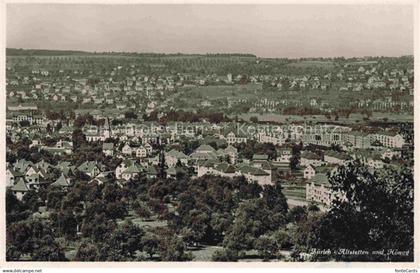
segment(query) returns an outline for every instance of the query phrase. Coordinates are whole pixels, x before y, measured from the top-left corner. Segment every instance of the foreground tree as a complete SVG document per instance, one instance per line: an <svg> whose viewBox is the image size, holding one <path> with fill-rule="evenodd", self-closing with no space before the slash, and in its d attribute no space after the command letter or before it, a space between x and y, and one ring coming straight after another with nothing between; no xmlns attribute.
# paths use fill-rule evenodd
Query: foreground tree
<svg viewBox="0 0 420 273"><path fill-rule="evenodd" d="M192 254L188 252L187 251L185 244L182 239L174 236L175 237L170 238L160 251L160 256L163 261L187 261L192 260Z"/></svg>
<svg viewBox="0 0 420 273"><path fill-rule="evenodd" d="M264 261L267 261L275 257L276 257L277 253L279 249L274 238L266 235L263 235L258 238L255 242L255 248L258 252L260 256L261 257L262 257Z"/></svg>
<svg viewBox="0 0 420 273"><path fill-rule="evenodd" d="M141 243L144 253L145 251L149 256L152 259L154 255L158 253L159 249L159 239L155 234L148 232L150 233L146 233L142 238Z"/></svg>
<svg viewBox="0 0 420 273"><path fill-rule="evenodd" d="M140 200L136 200L132 205L133 209L138 216L144 219L149 219L152 215L152 213L146 203Z"/></svg>
<svg viewBox="0 0 420 273"><path fill-rule="evenodd" d="M53 237L51 235L47 235L37 240L36 241L34 250L31 254L31 259L37 261L64 261L68 260L65 257L63 249L55 242Z"/></svg>
<svg viewBox="0 0 420 273"><path fill-rule="evenodd" d="M241 203L236 211L235 219L233 224L225 237L224 244L225 247L232 250L241 251L250 250L254 248L256 240L262 235L268 232L276 230L284 225L286 217L279 213L274 215L267 206L266 202L262 199L250 199Z"/></svg>
<svg viewBox="0 0 420 273"><path fill-rule="evenodd" d="M337 198L330 209L321 220L319 226L315 231L311 241L311 246L316 248L333 250L331 255L327 257L323 256L314 259L335 259L345 261L413 261L414 229L414 181L412 171L407 167L400 171L387 169L372 173L365 167L356 162L346 166L340 167L335 175L330 178L332 189L336 192L341 192L345 199ZM367 252L349 256L340 249L353 250L362 250ZM385 252L374 253L381 250Z"/></svg>
<svg viewBox="0 0 420 273"><path fill-rule="evenodd" d="M140 228L135 225L130 221L126 221L113 232L108 242L111 248L119 253L123 256L133 257L137 251L141 250L142 248L141 242L144 235L144 231Z"/></svg>
<svg viewBox="0 0 420 273"><path fill-rule="evenodd" d="M76 261L97 261L98 257L98 250L96 245L87 241L83 241L80 245L77 251L76 255L74 259Z"/></svg>
<svg viewBox="0 0 420 273"><path fill-rule="evenodd" d="M38 261L64 261L66 260L63 249L56 243L53 232L50 227L38 220L28 220L13 223L7 227L6 239L7 251L7 260L18 260L22 255L29 254L31 260Z"/></svg>
<svg viewBox="0 0 420 273"><path fill-rule="evenodd" d="M229 249L224 249L220 250L216 250L213 254L212 257L212 261L223 262L233 262L238 261L238 251Z"/></svg>

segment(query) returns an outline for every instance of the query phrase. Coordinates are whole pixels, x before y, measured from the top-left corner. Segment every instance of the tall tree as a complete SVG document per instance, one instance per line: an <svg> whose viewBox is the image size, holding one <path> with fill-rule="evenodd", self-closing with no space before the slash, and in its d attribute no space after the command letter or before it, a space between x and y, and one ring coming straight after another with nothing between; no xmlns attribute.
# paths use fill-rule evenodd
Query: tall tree
<svg viewBox="0 0 420 273"><path fill-rule="evenodd" d="M331 258L346 261L413 261L414 229L414 181L412 172L408 166L399 171L392 169L385 169L380 172L371 173L366 166L361 166L357 161L347 166L340 167L330 179L333 191L342 193L344 198L337 197L333 203L332 207L321 220L320 224L312 239L311 245L317 248L334 250ZM347 255L339 250L341 249L368 251L359 255ZM384 249L386 253L374 255L373 251L379 251ZM317 257L321 259L326 257Z"/></svg>

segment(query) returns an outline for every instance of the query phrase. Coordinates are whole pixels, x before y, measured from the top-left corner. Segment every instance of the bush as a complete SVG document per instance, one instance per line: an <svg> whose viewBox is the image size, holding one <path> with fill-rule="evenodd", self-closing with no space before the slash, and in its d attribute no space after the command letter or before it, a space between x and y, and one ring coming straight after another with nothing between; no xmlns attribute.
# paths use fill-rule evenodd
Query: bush
<svg viewBox="0 0 420 273"><path fill-rule="evenodd" d="M169 241L165 248L160 252L160 256L163 261L189 261L193 259L193 257L191 253L190 252L186 252L186 247L184 243L181 238L173 237L169 240Z"/></svg>
<svg viewBox="0 0 420 273"><path fill-rule="evenodd" d="M263 261L268 261L276 256L276 254L278 251L278 247L275 240L271 237L265 236L265 235L258 238L255 243L255 248L258 252Z"/></svg>
<svg viewBox="0 0 420 273"><path fill-rule="evenodd" d="M96 261L98 256L98 251L97 247L93 244L86 241L82 242L77 251L76 255L74 259L76 261Z"/></svg>
<svg viewBox="0 0 420 273"><path fill-rule="evenodd" d="M229 249L225 249L221 250L218 250L213 253L212 257L212 261L227 262L231 262L238 261L238 256L239 256L237 251Z"/></svg>

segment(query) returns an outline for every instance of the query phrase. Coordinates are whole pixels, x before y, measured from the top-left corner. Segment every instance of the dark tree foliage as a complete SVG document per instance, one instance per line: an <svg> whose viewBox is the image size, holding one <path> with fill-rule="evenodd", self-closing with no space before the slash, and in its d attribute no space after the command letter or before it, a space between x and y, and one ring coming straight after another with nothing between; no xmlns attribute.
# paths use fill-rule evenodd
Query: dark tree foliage
<svg viewBox="0 0 420 273"><path fill-rule="evenodd" d="M303 147L303 143L301 141L301 143L297 145L293 145L292 150L292 156L290 160L290 166L292 170L297 170L300 164L300 157L301 151Z"/></svg>
<svg viewBox="0 0 420 273"><path fill-rule="evenodd" d="M238 196L240 199L251 199L258 198L263 189L262 188L259 184L255 182L249 183L243 178L239 178L241 179L238 179L238 185L239 189Z"/></svg>
<svg viewBox="0 0 420 273"><path fill-rule="evenodd" d="M212 257L212 261L219 262L234 262L238 261L238 252L234 250L228 249L224 249L222 250L218 250L213 253Z"/></svg>
<svg viewBox="0 0 420 273"><path fill-rule="evenodd" d="M124 117L127 119L137 119L137 114L132 111L128 111L124 113Z"/></svg>
<svg viewBox="0 0 420 273"><path fill-rule="evenodd" d="M47 201L46 201L48 209L49 208L58 209L61 207L61 203L65 194L59 187L50 186L48 189L47 197Z"/></svg>
<svg viewBox="0 0 420 273"><path fill-rule="evenodd" d="M13 223L8 227L6 235L7 251L7 260L18 260L22 255L29 254L31 260L38 261L64 261L66 260L63 249L55 242L55 238L53 232L49 226L37 220L27 220Z"/></svg>
<svg viewBox="0 0 420 273"><path fill-rule="evenodd" d="M116 226L115 222L106 218L104 214L103 213L97 215L90 219L86 218L84 219L82 223L81 230L83 237L87 237L91 239L95 242L101 242L103 241L110 236L114 230Z"/></svg>
<svg viewBox="0 0 420 273"><path fill-rule="evenodd" d="M32 210L28 210L28 206L22 202L18 200L11 190L7 188L6 193L6 220L7 226L14 222L21 221L26 219L32 214Z"/></svg>
<svg viewBox="0 0 420 273"><path fill-rule="evenodd" d="M271 237L266 235L263 235L256 239L254 246L255 248L263 259L263 261L268 261L271 259L276 257L279 248L274 238Z"/></svg>
<svg viewBox="0 0 420 273"><path fill-rule="evenodd" d="M144 235L144 231L128 220L114 230L108 240L106 240L105 245L111 253L117 253L118 256L125 257L133 257L137 251L142 249L142 245L141 242Z"/></svg>
<svg viewBox="0 0 420 273"><path fill-rule="evenodd" d="M38 193L34 191L29 191L23 196L22 201L25 207L29 210L34 212L38 211L38 208L43 204L39 197Z"/></svg>
<svg viewBox="0 0 420 273"><path fill-rule="evenodd" d="M319 227L315 232L311 245L317 248L334 250L331 258L344 261L413 261L414 225L414 182L413 175L409 168L398 171L388 169L381 173L371 174L367 168L356 162L345 167L340 167L336 175L332 176L330 180L334 190L341 191L347 200L343 201L337 198L330 209L321 220ZM338 249L361 250L368 251L369 255L345 255ZM383 255L371 252L385 250ZM326 257L318 257L322 259Z"/></svg>
<svg viewBox="0 0 420 273"><path fill-rule="evenodd" d="M55 219L55 226L57 227L57 231L68 239L74 239L76 235L77 229L77 220L73 212L67 209L68 210L62 210L57 213Z"/></svg>
<svg viewBox="0 0 420 273"><path fill-rule="evenodd" d="M269 210L270 210L276 213L286 214L288 210L288 206L286 198L282 192L282 188L280 184L276 184L278 185L265 185L262 192L262 198L266 204Z"/></svg>
<svg viewBox="0 0 420 273"><path fill-rule="evenodd" d="M78 151L79 148L84 144L86 144L86 137L81 129L77 129L73 131L72 137L73 147L74 151Z"/></svg>
<svg viewBox="0 0 420 273"><path fill-rule="evenodd" d="M186 246L182 239L174 236L175 237L172 237L168 238L167 242L163 244L163 246L159 254L162 261L188 261L193 259L192 254L187 251Z"/></svg>
<svg viewBox="0 0 420 273"><path fill-rule="evenodd" d="M54 237L51 235L46 235L40 239L36 244L37 248L33 251L31 259L37 261L64 261L68 260L65 257L63 249L55 242L54 241Z"/></svg>
<svg viewBox="0 0 420 273"><path fill-rule="evenodd" d="M154 255L159 253L160 240L156 234L148 232L143 236L141 240L142 250L148 254L150 258L153 258Z"/></svg>
<svg viewBox="0 0 420 273"><path fill-rule="evenodd" d="M16 212L21 210L23 206L22 202L18 200L11 190L7 188L6 193L6 213Z"/></svg>
<svg viewBox="0 0 420 273"><path fill-rule="evenodd" d="M184 236L190 239L189 242L193 244L199 243L208 244L216 244L221 242L228 227L232 223L233 219L232 213L237 206L239 199L234 190L238 190L239 183L238 182L239 178L234 180L220 177L205 176L194 180L189 181L185 188L178 195L178 200L179 204L177 208L177 215L172 215L169 220L170 224L179 232L184 228Z"/></svg>
<svg viewBox="0 0 420 273"><path fill-rule="evenodd" d="M136 214L140 217L145 218L143 219L148 219L152 216L152 212L150 210L148 205L144 202L140 200L136 200L132 205L132 207Z"/></svg>
<svg viewBox="0 0 420 273"><path fill-rule="evenodd" d="M268 232L277 230L286 224L286 218L284 214L280 212L276 213L269 208L263 199L251 199L242 202L239 206L235 213L235 221L228 231L224 241L224 246L229 249L240 251L253 249L256 239Z"/></svg>
<svg viewBox="0 0 420 273"><path fill-rule="evenodd" d="M251 160L254 154L267 154L269 159L275 159L277 156L276 146L270 143L261 143L257 142L254 140L250 140L245 143L236 144L235 146L238 148L238 153L245 158Z"/></svg>

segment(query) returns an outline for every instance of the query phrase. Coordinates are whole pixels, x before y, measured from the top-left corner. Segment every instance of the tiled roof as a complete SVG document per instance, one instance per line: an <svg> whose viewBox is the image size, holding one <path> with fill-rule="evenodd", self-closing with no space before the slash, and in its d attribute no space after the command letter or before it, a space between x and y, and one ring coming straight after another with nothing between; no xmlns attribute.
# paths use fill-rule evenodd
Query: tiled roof
<svg viewBox="0 0 420 273"><path fill-rule="evenodd" d="M150 175L157 175L158 172L157 171L155 167L156 166L151 166L147 169L147 173Z"/></svg>
<svg viewBox="0 0 420 273"><path fill-rule="evenodd" d="M19 172L12 169L9 169L10 173L15 177L20 177L24 175Z"/></svg>
<svg viewBox="0 0 420 273"><path fill-rule="evenodd" d="M190 156L192 159L207 160L214 160L218 158L214 152L207 153L201 152L195 152L190 155Z"/></svg>
<svg viewBox="0 0 420 273"><path fill-rule="evenodd" d="M399 134L397 132L387 131L381 131L376 133L379 135L391 136L393 137Z"/></svg>
<svg viewBox="0 0 420 273"><path fill-rule="evenodd" d="M200 146L196 149L196 152L215 152L215 149L209 145L205 144L204 144Z"/></svg>
<svg viewBox="0 0 420 273"><path fill-rule="evenodd" d="M356 131L351 131L347 134L355 136L368 137L369 134L364 132Z"/></svg>
<svg viewBox="0 0 420 273"><path fill-rule="evenodd" d="M29 190L23 178L19 178L15 185L12 187L12 191L17 192L25 192L29 191Z"/></svg>
<svg viewBox="0 0 420 273"><path fill-rule="evenodd" d="M301 158L311 159L316 160L320 160L320 157L316 154L312 152L306 151L305 151L301 153Z"/></svg>
<svg viewBox="0 0 420 273"><path fill-rule="evenodd" d="M261 169L250 166L246 164L242 164L238 166L238 167L241 173L252 174L250 175L259 176L266 176L270 174Z"/></svg>
<svg viewBox="0 0 420 273"><path fill-rule="evenodd" d="M327 186L331 184L329 183L327 175L324 173L318 173L320 174L315 174L315 176L311 178L309 182L313 183L317 185L320 185L322 184L327 185Z"/></svg>
<svg viewBox="0 0 420 273"><path fill-rule="evenodd" d="M268 155L262 154L254 154L253 156L253 160L268 160Z"/></svg>
<svg viewBox="0 0 420 273"><path fill-rule="evenodd" d="M189 157L182 152L178 151L174 149L173 149L166 153L166 156L169 156L174 157L178 159L186 159Z"/></svg>
<svg viewBox="0 0 420 273"><path fill-rule="evenodd" d="M86 172L90 172L96 167L98 168L97 164L95 163L97 162L91 161L87 161L83 163L77 168L80 171Z"/></svg>
<svg viewBox="0 0 420 273"><path fill-rule="evenodd" d="M61 176L53 183L51 184L54 186L66 187L69 186L69 182L67 178L63 175L65 174L61 174Z"/></svg>
<svg viewBox="0 0 420 273"><path fill-rule="evenodd" d="M217 164L215 167L215 169L221 172L226 173L235 173L236 171L235 167L233 165L229 165L229 164L222 162L224 163Z"/></svg>
<svg viewBox="0 0 420 273"><path fill-rule="evenodd" d="M132 164L132 165L128 167L128 168L123 171L123 173L128 174L138 173L142 170L141 169L138 165L137 167L137 164Z"/></svg>

